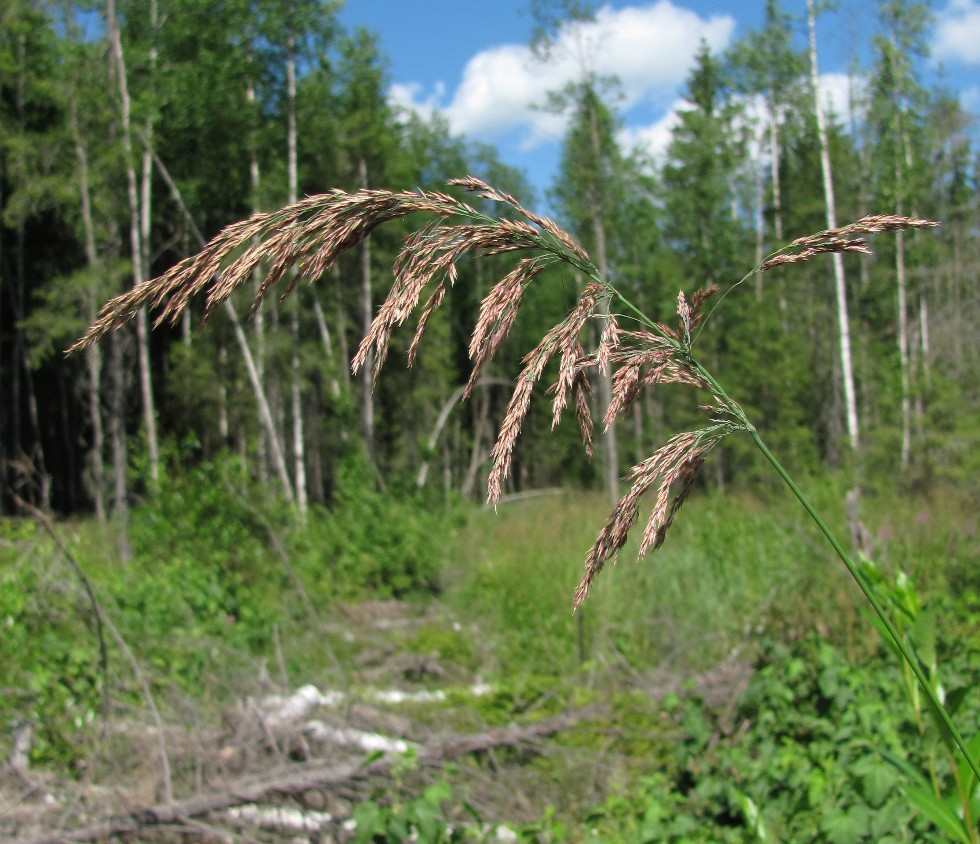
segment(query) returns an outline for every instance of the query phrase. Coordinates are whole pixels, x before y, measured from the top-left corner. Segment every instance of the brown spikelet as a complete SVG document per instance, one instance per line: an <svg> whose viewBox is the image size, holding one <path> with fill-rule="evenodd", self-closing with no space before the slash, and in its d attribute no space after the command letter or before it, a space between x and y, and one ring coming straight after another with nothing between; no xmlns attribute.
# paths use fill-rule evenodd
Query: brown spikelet
<svg viewBox="0 0 980 844"><path fill-rule="evenodd" d="M434 311L440 307L444 299L446 287L444 282L438 285L428 299L419 318L415 333L411 342L408 352L408 367L414 366L417 354L418 347L425 330L428 320Z"/></svg>
<svg viewBox="0 0 980 844"><path fill-rule="evenodd" d="M476 177L469 176L461 179L450 180L449 184L457 186L476 194L485 199L502 203L509 206L536 225L550 234L564 246L585 262L590 261L588 254L569 234L562 229L549 218L537 215L525 208L511 195L498 191Z"/></svg>
<svg viewBox="0 0 980 844"><path fill-rule="evenodd" d="M807 261L816 255L830 253L858 253L872 255L872 251L862 239L857 239L848 241L820 244L803 249L799 252L779 254L761 264L759 269L764 272L777 266L788 264L793 264Z"/></svg>
<svg viewBox="0 0 980 844"><path fill-rule="evenodd" d="M934 221L893 215L869 215L845 226L826 230L795 239L786 249L768 259L757 268L763 272L779 266L805 262L817 255L831 253L851 253L874 254L860 235L865 235L910 229L916 229L936 227L940 224Z"/></svg>
<svg viewBox="0 0 980 844"><path fill-rule="evenodd" d="M591 392L591 384L584 369L580 369L572 386L572 391L575 404L575 416L583 439L583 443L587 456L591 459L593 455L593 441L592 437L594 427L589 399Z"/></svg>
<svg viewBox="0 0 980 844"><path fill-rule="evenodd" d="M608 374L609 363L611 352L619 346L619 333L617 317L611 313L606 319L606 323L601 334L599 344L595 358L595 365L602 374Z"/></svg>
<svg viewBox="0 0 980 844"><path fill-rule="evenodd" d="M635 399L639 393L640 371L640 366L634 363L629 363L619 368L613 375L610 401L603 420L604 427L608 429L618 415L626 409Z"/></svg>
<svg viewBox="0 0 980 844"><path fill-rule="evenodd" d="M473 366L464 394L464 399L469 397L485 364L493 357L510 330L517 315L526 286L550 264L549 260L538 257L521 259L516 268L493 287L482 302L477 322L470 340L469 353Z"/></svg>
<svg viewBox="0 0 980 844"><path fill-rule="evenodd" d="M704 462L706 451L710 449L710 445L705 448L692 448L684 455L664 474L656 502L642 536L638 556L643 558L650 549L655 550L660 548L677 512L686 500L691 490L698 471ZM678 482L680 486L669 507L667 505L668 493Z"/></svg>
<svg viewBox="0 0 980 844"><path fill-rule="evenodd" d="M620 331L618 344L610 353L610 362L616 367L613 373L611 397L604 419L604 426L610 426L616 417L626 412L640 393L643 388L662 383L677 383L702 389L707 386L701 376L691 367L689 358L682 354L682 349L673 330L666 336L665 326L658 326L662 334L645 331ZM687 298L682 296L678 298L687 308L686 313L691 325L696 325L696 312L687 305ZM698 300L698 308L705 297Z"/></svg>
<svg viewBox="0 0 980 844"><path fill-rule="evenodd" d="M690 302L690 318L692 330L699 326L703 319L703 306L706 301L718 292L719 287L713 284L708 287L698 289L691 295Z"/></svg>
<svg viewBox="0 0 980 844"><path fill-rule="evenodd" d="M524 358L524 367L520 375L497 440L492 451L492 467L488 485L488 501L495 502L499 499L504 481L509 474L512 453L519 431L527 412L534 383L540 379L549 360L560 351L564 354L570 350L568 361L574 356L574 349L579 342L579 336L586 322L595 315L600 296L605 294L604 287L597 282L590 282L582 292L576 305L562 321L548 331L543 339Z"/></svg>
<svg viewBox="0 0 980 844"><path fill-rule="evenodd" d="M586 557L585 572L575 592L573 609L577 608L585 599L592 584L609 560L613 561L626 542L630 530L637 521L640 501L645 493L656 486L657 497L642 538L639 555L643 556L649 550L659 548L676 514L688 496L706 454L721 437L716 435L705 437L705 431L677 434L651 456L633 467L630 472L631 488L619 501ZM672 501L669 493L676 484L678 489Z"/></svg>
<svg viewBox="0 0 980 844"><path fill-rule="evenodd" d="M529 407L534 381L526 376L526 370L518 377L517 386L510 401L496 442L491 452L492 466L488 481L488 501L495 504L501 496L504 483L510 472L511 458L516 441Z"/></svg>
<svg viewBox="0 0 980 844"><path fill-rule="evenodd" d="M790 243L794 247L809 247L831 241L843 242L861 234L874 234L902 230L937 227L939 223L935 221L887 214L880 215L868 215L848 225L798 238Z"/></svg>
<svg viewBox="0 0 980 844"><path fill-rule="evenodd" d="M552 405L552 431L556 428L560 421L561 414L567 405L568 398L581 371L580 363L585 357L585 351L577 337L563 349L560 361L558 378L548 391L556 393Z"/></svg>
<svg viewBox="0 0 980 844"><path fill-rule="evenodd" d="M268 290L282 279L291 268L297 267L299 277L316 277L330 267L340 254L356 245L381 224L420 211L444 217L460 214L478 216L474 208L449 196L435 192L395 192L367 189L350 194L336 189L325 194L309 197L273 213L262 213L226 227L195 256L183 260L157 279L151 280L109 301L83 336L67 352L74 353L129 321L146 305L159 310L153 323L175 322L193 298L207 291L204 318L209 317L235 290L251 278L252 270L262 262L270 267L253 301L252 310L258 307Z"/></svg>

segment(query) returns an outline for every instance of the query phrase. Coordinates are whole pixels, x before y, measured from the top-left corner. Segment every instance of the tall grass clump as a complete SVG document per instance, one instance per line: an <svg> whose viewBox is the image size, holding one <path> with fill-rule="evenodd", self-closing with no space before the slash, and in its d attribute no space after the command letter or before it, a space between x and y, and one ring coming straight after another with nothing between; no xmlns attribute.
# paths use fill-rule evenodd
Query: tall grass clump
<svg viewBox="0 0 980 844"><path fill-rule="evenodd" d="M300 278L318 279L341 254L360 243L381 224L416 213L431 218L407 237L394 263L394 283L352 361L355 373L370 363L374 379L385 362L392 333L415 313L419 313L407 360L412 365L428 321L456 280L456 262L466 254L516 255L514 268L492 286L483 301L469 343L472 372L463 397L468 395L512 328L527 290L549 268L564 264L584 279L575 304L525 356L492 453L487 499L496 504L511 470L512 455L530 405L550 363L557 362L557 375L548 388L553 428L568 411L578 424L586 451L591 454L594 424L589 397L594 378L611 378L611 399L599 424L609 427L647 387L671 383L699 392L704 420L692 430L679 431L628 471L628 489L613 508L586 556L584 571L571 602L578 609L606 565L615 561L644 510L637 551L639 558L660 548L712 451L731 434L749 437L771 468L783 480L851 574L877 618L886 637L912 671L943 732L959 750L973 775L980 780L980 767L950 717L917 656L893 624L872 586L768 447L750 420L698 356L697 340L706 327L707 305L720 290L715 286L677 294L676 322L671 326L648 318L608 278L603 278L583 247L551 220L534 214L513 198L474 177L451 180L450 185L497 205L509 216L492 216L445 192L335 191L307 198L275 212L258 214L224 229L198 255L182 261L166 273L109 301L88 331L69 351L79 350L133 318L145 305L157 310L157 323L176 320L194 297L203 293L207 317L251 278L254 268L268 267L251 307L255 311L271 288L286 279L282 299L290 294ZM870 252L865 235L935 226L931 221L879 214L793 241L772 255L746 276L831 253ZM648 493L653 504L642 505Z"/></svg>

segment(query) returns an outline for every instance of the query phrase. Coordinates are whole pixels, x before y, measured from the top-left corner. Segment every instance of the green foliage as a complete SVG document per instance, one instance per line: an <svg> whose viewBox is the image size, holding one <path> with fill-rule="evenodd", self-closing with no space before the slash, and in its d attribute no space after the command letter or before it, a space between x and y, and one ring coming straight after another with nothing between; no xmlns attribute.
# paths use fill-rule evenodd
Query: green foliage
<svg viewBox="0 0 980 844"><path fill-rule="evenodd" d="M721 64L711 53L705 41L701 43L696 59L696 64L688 79L686 98L692 106L679 114L680 124L675 131L667 153L669 161L663 168L662 179L666 194L666 235L683 253L687 278L699 286L738 279L737 245L739 241L738 224L731 219L731 175L744 153L740 140L732 130L737 107L725 97L725 80Z"/></svg>
<svg viewBox="0 0 980 844"><path fill-rule="evenodd" d="M953 735L929 699L922 700L919 686L904 663L907 696L923 739L927 760L926 772L917 770L905 760L886 757L907 777L903 785L907 798L930 820L954 840L970 843L980 840L980 782L955 743ZM932 690L952 716L956 715L969 694L976 689L975 683L947 689L941 677L938 650L937 616L934 609L924 607L914 582L900 569L892 581L868 558L864 556L862 573L885 606L893 613L896 626L918 660ZM897 646L882 628L881 622L874 616L873 621L889 647L897 652ZM980 731L969 742L969 750L975 756L980 749ZM945 754L948 770L945 777L941 776L938 765Z"/></svg>
<svg viewBox="0 0 980 844"><path fill-rule="evenodd" d="M725 723L739 726L728 730L694 702L685 703L682 724L686 737L675 745L675 761L662 772L641 777L627 795L611 797L585 821L595 832L589 841L604 842L796 840L846 842L930 840L903 791L899 774L875 748L887 747L897 758L905 758L909 722L895 694L891 664L880 659L859 667L849 663L831 645L811 637L792 646L776 645L761 654L757 674Z"/></svg>
<svg viewBox="0 0 980 844"><path fill-rule="evenodd" d="M49 546L36 532L32 523L2 522L0 530L0 616L0 689L0 724L5 731L19 721L28 721L35 730L31 756L34 763L51 764L70 772L87 751L90 725L101 711L104 682L90 609L64 567L43 565L44 555L52 552ZM18 558L13 549L29 547L31 552Z"/></svg>
<svg viewBox="0 0 980 844"><path fill-rule="evenodd" d="M450 628L428 624L422 626L415 634L405 642L404 647L409 652L423 655L435 654L442 660L472 671L478 670L480 666L480 659L470 635L457 624Z"/></svg>
<svg viewBox="0 0 980 844"><path fill-rule="evenodd" d="M301 556L300 570L318 581L323 594L344 598L363 596L403 597L415 593L436 593L440 588L446 562L446 548L461 514L450 505L432 503L408 493L378 491L374 474L362 459L352 459L341 467L332 505L311 518L307 534L299 539L297 551Z"/></svg>
<svg viewBox="0 0 980 844"><path fill-rule="evenodd" d="M354 807L353 818L357 823L354 840L358 844L391 844L410 840L430 844L453 844L457 842L477 840L466 835L464 831L448 828L443 816L443 804L452 798L452 791L446 782L440 781L427 787L421 795L402 804L384 805L378 802L363 802Z"/></svg>
<svg viewBox="0 0 980 844"><path fill-rule="evenodd" d="M614 659L634 668L656 664L668 653L702 669L725 657L748 630L794 639L826 617L854 616L853 602L844 595L844 575L830 565L799 519L774 519L754 497L696 493L687 505L687 517L674 526L675 538L652 559L634 562L635 544L627 544L614 576L599 580L580 618L570 615L571 592L581 575L581 562L608 507L600 497L568 494L502 507L499 512L475 515L458 538L458 554L466 561L448 574L447 600L494 633L483 640L497 665L510 674L564 674L578 670L580 633L586 662ZM835 485L818 486L830 506L844 494ZM844 642L850 623L836 633Z"/></svg>
<svg viewBox="0 0 980 844"><path fill-rule="evenodd" d="M132 514L133 561L123 566L106 550L107 538L87 530L72 543L72 552L94 583L98 602L161 691L174 689L195 696L223 698L229 677L252 656L270 651L274 627L310 625L303 593L323 612L339 599L430 594L440 587L448 530L459 519L452 507L425 507L410 497L378 492L362 466L344 469L334 509L314 509L306 524L250 480L236 457L192 463L190 445L169 455L175 466ZM106 682L90 602L57 548L36 534L31 522L4 522L0 560L0 688L16 691L0 696L0 725L26 717L36 726L34 761L68 767L86 754L92 722L100 716ZM476 662L470 641L456 632L423 628L414 643L423 652L435 651L467 668ZM109 661L115 694L136 701L140 696L127 662L109 640Z"/></svg>
<svg viewBox="0 0 980 844"><path fill-rule="evenodd" d="M268 551L266 529L261 516L262 496L255 487L243 489L240 467L234 459L199 464L186 471L168 474L144 505L133 511L131 533L135 560L114 585L115 598L122 610L144 616L150 638L170 649L170 643L186 642L187 654L187 680L197 681L209 657L195 643L214 636L246 649L267 643L273 619L281 612L281 596L286 584L285 576Z"/></svg>

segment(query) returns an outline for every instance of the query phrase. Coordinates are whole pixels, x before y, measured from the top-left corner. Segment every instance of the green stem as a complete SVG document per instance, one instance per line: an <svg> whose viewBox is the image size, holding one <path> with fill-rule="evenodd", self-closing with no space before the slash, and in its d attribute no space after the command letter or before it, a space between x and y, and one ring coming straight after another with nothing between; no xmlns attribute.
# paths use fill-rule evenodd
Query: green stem
<svg viewBox="0 0 980 844"><path fill-rule="evenodd" d="M762 441L754 427L749 426L749 433L757 446L775 470L785 482L824 535L848 570L881 621L893 642L914 674L922 689L976 776L980 781L980 767L969 751L965 742L929 683L918 662L889 618L855 563L850 558L838 541L783 467Z"/></svg>
<svg viewBox="0 0 980 844"><path fill-rule="evenodd" d="M690 363L704 379L715 396L722 401L732 414L744 427L768 461L788 486L829 542L861 590L903 658L915 676L920 686L974 773L980 782L980 766L970 753L964 740L932 688L918 662L889 618L874 593L857 566L850 558L828 527L780 463L763 442L754 426L749 422L738 404L731 399L713 376L690 353L689 345L686 350ZM649 319L643 314L616 289L611 287L613 292L626 307L645 322L650 324Z"/></svg>
<svg viewBox="0 0 980 844"><path fill-rule="evenodd" d="M934 691L917 660L892 622L859 569L793 480L762 440L754 426L750 424L737 404L729 398L723 389L709 372L699 363L692 359L693 365L716 393L731 409L735 416L742 422L758 448L790 489L831 545L861 590L914 675L937 715L943 723L974 773L980 781L980 766L970 753L964 740Z"/></svg>

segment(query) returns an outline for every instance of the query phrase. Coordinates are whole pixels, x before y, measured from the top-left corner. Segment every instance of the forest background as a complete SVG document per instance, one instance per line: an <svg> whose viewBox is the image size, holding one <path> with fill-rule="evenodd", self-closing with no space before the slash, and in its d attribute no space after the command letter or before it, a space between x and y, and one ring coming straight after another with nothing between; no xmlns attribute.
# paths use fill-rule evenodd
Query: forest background
<svg viewBox="0 0 980 844"><path fill-rule="evenodd" d="M845 113L826 113L815 93L814 4L765 2L765 23L717 56L703 42L686 84L685 101L662 161L621 145L618 80L598 74L579 4L533 3L535 56L545 67L562 44L577 43L578 77L539 105L567 117L559 171L545 198L489 144L452 134L444 118L401 110L392 102L384 55L371 32L344 27L333 3L160 0L83 5L2 1L0 11L0 503L9 554L0 618L26 636L64 610L18 562L29 512L52 513L79 528L122 597L133 567L170 587L182 614L235 618L244 650L268 647L273 620L291 613L260 590L299 588L305 602L439 593L446 579L446 541L473 515L520 360L574 300L581 280L556 270L536 281L502 352L465 405L457 403L470 371L468 340L484 294L513 266L502 256L463 260L446 307L435 313L413 369L392 365L411 339L396 334L390 365L374 390L348 364L383 296L408 224L392 222L280 306L270 300L249 320L244 296L202 326L194 307L178 323L149 331L147 316L70 359L62 354L110 296L160 274L231 222L333 188L445 189L445 180L472 173L535 208L546 204L617 286L653 319L671 321L678 289L732 284L788 240L877 212L938 219L940 229L878 238L875 258L845 255L750 276L713 314L702 352L785 463L816 482L841 515L844 489L856 488L881 511L968 513L980 496L978 156L975 119L952 92L926 84L930 9L923 1L882 0ZM626 470L695 418L696 404L688 395L646 390L589 461L572 426L550 430L550 413L533 403L514 457L507 494L562 487L595 492L583 510L600 514ZM701 492L729 491L755 502L777 494L748 443L732 439L712 457ZM91 700L76 689L52 700L35 657L7 661L6 689L28 685L33 712L54 706L69 726ZM964 574L976 546L968 524L948 529L963 541L925 579L939 595L976 594L976 575ZM55 728L38 746L37 758L62 762L81 753L68 726ZM293 571L263 569L281 548L278 524L288 535ZM0 713L13 717L25 701L14 692L0 699ZM71 668L99 688L94 662ZM213 621L200 621L208 635L226 635Z"/></svg>

